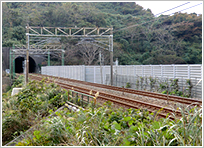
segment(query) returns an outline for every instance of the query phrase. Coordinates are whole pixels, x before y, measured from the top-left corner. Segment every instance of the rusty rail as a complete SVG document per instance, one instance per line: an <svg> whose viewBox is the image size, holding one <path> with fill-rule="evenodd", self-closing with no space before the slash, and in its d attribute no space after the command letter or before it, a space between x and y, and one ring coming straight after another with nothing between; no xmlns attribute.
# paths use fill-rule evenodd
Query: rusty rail
<svg viewBox="0 0 204 148"><path fill-rule="evenodd" d="M112 86L101 84L94 83L88 82L77 80L66 78L58 77L54 76L42 75L40 76L43 76L55 78L62 80L68 81L76 83L78 83L86 85L91 85L91 86L103 88L111 90L120 91L132 94L140 95L148 97L150 97L158 99L172 101L180 103L189 105L193 103L197 103L198 105L202 105L202 100L198 100L190 98L186 98L182 97L169 95L157 93L145 91L129 89L128 88L124 88L113 86Z"/></svg>
<svg viewBox="0 0 204 148"><path fill-rule="evenodd" d="M125 107L138 109L143 108L148 110L149 112L154 113L157 111L160 111L156 113L161 117L166 117L168 113L173 113L174 115L175 116L170 115L169 117L170 119L174 119L176 117L181 117L181 115L180 111L165 107L163 107L145 102L120 96L107 93L101 92L97 99L102 100L110 101ZM57 84L61 87L65 89L73 89L78 92L85 94L90 95L90 89L82 87L69 84L64 83L54 80L49 79L50 82L53 82ZM37 80L41 80L43 79L41 75L30 75L30 78L33 79ZM98 92L94 90L93 90L92 91L94 94Z"/></svg>

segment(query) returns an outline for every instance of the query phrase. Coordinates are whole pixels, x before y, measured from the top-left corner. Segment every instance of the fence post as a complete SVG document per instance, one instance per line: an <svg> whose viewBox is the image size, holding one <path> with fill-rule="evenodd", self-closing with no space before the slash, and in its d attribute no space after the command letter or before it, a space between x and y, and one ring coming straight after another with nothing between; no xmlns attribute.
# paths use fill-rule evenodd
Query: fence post
<svg viewBox="0 0 204 148"><path fill-rule="evenodd" d="M71 77L71 66L69 66L68 70L69 72L68 73L70 79Z"/></svg>
<svg viewBox="0 0 204 148"><path fill-rule="evenodd" d="M196 86L197 82L197 77L195 80L195 89L194 98L196 98L197 90L197 84Z"/></svg>
<svg viewBox="0 0 204 148"><path fill-rule="evenodd" d="M161 65L160 64L161 68L161 77L163 77L163 66Z"/></svg>
<svg viewBox="0 0 204 148"><path fill-rule="evenodd" d="M105 66L103 66L103 84L105 84L105 78L106 74L105 76L106 71L105 70Z"/></svg>
<svg viewBox="0 0 204 148"><path fill-rule="evenodd" d="M84 72L83 79L81 80L86 81L86 67L87 66L83 65L83 74Z"/></svg>
<svg viewBox="0 0 204 148"><path fill-rule="evenodd" d="M94 83L97 83L95 82L96 80L96 67L94 65Z"/></svg>
<svg viewBox="0 0 204 148"><path fill-rule="evenodd" d="M190 65L188 65L188 79L190 79Z"/></svg>
<svg viewBox="0 0 204 148"><path fill-rule="evenodd" d="M182 87L182 93L184 93L184 87L183 80L183 76L182 79L182 83L181 81Z"/></svg>
<svg viewBox="0 0 204 148"><path fill-rule="evenodd" d="M60 77L61 72L61 68L60 67L56 67L57 70L58 68L58 77Z"/></svg>
<svg viewBox="0 0 204 148"><path fill-rule="evenodd" d="M74 66L72 64L72 78L73 80L75 75L74 72Z"/></svg>
<svg viewBox="0 0 204 148"><path fill-rule="evenodd" d="M176 70L174 69L176 68L174 64L173 65L173 77L175 80L176 75L176 71L175 73Z"/></svg>
<svg viewBox="0 0 204 148"><path fill-rule="evenodd" d="M202 75L203 71L202 64L201 65L201 78L202 80Z"/></svg>

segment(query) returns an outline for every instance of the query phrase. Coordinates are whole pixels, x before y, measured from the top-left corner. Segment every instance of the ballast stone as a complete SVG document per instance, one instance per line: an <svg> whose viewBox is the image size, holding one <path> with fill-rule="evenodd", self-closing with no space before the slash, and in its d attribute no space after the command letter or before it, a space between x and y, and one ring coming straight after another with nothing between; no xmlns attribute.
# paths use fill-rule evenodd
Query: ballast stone
<svg viewBox="0 0 204 148"><path fill-rule="evenodd" d="M21 90L23 89L21 88L13 88L11 95L12 96L16 94Z"/></svg>

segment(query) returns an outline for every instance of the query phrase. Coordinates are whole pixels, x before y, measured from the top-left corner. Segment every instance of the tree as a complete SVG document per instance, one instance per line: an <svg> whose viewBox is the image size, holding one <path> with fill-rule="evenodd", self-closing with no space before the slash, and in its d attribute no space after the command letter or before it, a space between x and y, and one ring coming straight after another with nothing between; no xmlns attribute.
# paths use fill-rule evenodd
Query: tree
<svg viewBox="0 0 204 148"><path fill-rule="evenodd" d="M65 48L64 61L65 65L75 65L76 63L79 64L81 63L81 65L83 61L81 60L82 61L78 60L81 59L79 55L78 54L78 47L74 45L67 43Z"/></svg>
<svg viewBox="0 0 204 148"><path fill-rule="evenodd" d="M96 64L98 61L99 47L97 47L93 45L87 43L83 43L82 45L81 43L81 48L78 49L78 50L82 57L85 65L96 65Z"/></svg>
<svg viewBox="0 0 204 148"><path fill-rule="evenodd" d="M25 27L28 22L30 26L71 27L113 27L114 35L114 58L118 58L120 64L156 64L155 58L160 58L157 61L158 64L164 64L159 62L166 62L166 59L161 60L161 58L169 55L182 58L187 63L201 63L202 59L201 52L202 54L202 15L182 13L177 13L171 16L166 15L166 16L161 15L156 21L150 9L146 10L141 6L138 5L133 2L92 2L94 3L86 2L52 2L2 2L2 46L7 47L11 46L14 44L25 44ZM65 63L70 64L82 64L84 55L75 48L76 41L73 40L73 45L70 41L65 53ZM109 64L109 52L104 53L106 59L105 62ZM93 48L93 47L84 46L82 50L82 46L76 46L82 51L87 48ZM94 60L86 63L93 64L98 62ZM179 61L183 64L183 60L176 60ZM83 58L78 61L77 58ZM119 30L124 27L126 29ZM150 21L150 23L144 23ZM97 53L95 53L97 58ZM62 43L66 44L67 42Z"/></svg>

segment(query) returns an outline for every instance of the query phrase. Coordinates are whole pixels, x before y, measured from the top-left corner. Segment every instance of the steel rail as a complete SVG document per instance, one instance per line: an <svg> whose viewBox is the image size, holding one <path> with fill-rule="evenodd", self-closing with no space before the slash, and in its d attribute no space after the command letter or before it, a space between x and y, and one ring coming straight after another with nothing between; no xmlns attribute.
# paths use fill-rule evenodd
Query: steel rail
<svg viewBox="0 0 204 148"><path fill-rule="evenodd" d="M66 78L59 77L46 75L41 75L43 76L57 78L63 80L72 82L77 83L88 85L95 86L93 87L98 87L112 90L125 92L128 93L140 95L148 97L170 101L176 102L189 105L193 103L195 104L196 102L198 105L202 105L202 100L196 100L191 98L187 98L176 96L169 95L157 93L144 91L139 90L135 90L131 89L118 87L114 86L104 85L105 84L100 84L89 82L88 82L77 80Z"/></svg>
<svg viewBox="0 0 204 148"><path fill-rule="evenodd" d="M107 94L109 93L100 92L98 98L96 99L99 99L113 102L117 104L118 104L131 108L139 109L142 108L147 109L149 112L154 113L156 112L154 111L160 111L156 114L161 117L162 117L166 118L168 113L172 113L177 117L181 117L181 115L180 111L174 110L169 108L163 107L145 102L137 100L124 97L121 97L117 95ZM68 84L54 80L53 80L50 79L44 82L53 82L61 87L65 89L72 89L85 94L89 94L90 93L90 89L89 89L82 87L77 86ZM40 76L36 76L30 75L30 78L33 79L37 80L41 80L44 79ZM94 94L98 92L95 90L91 90ZM169 116L170 119L174 119L174 117L173 116ZM93 93L92 95L94 96Z"/></svg>

